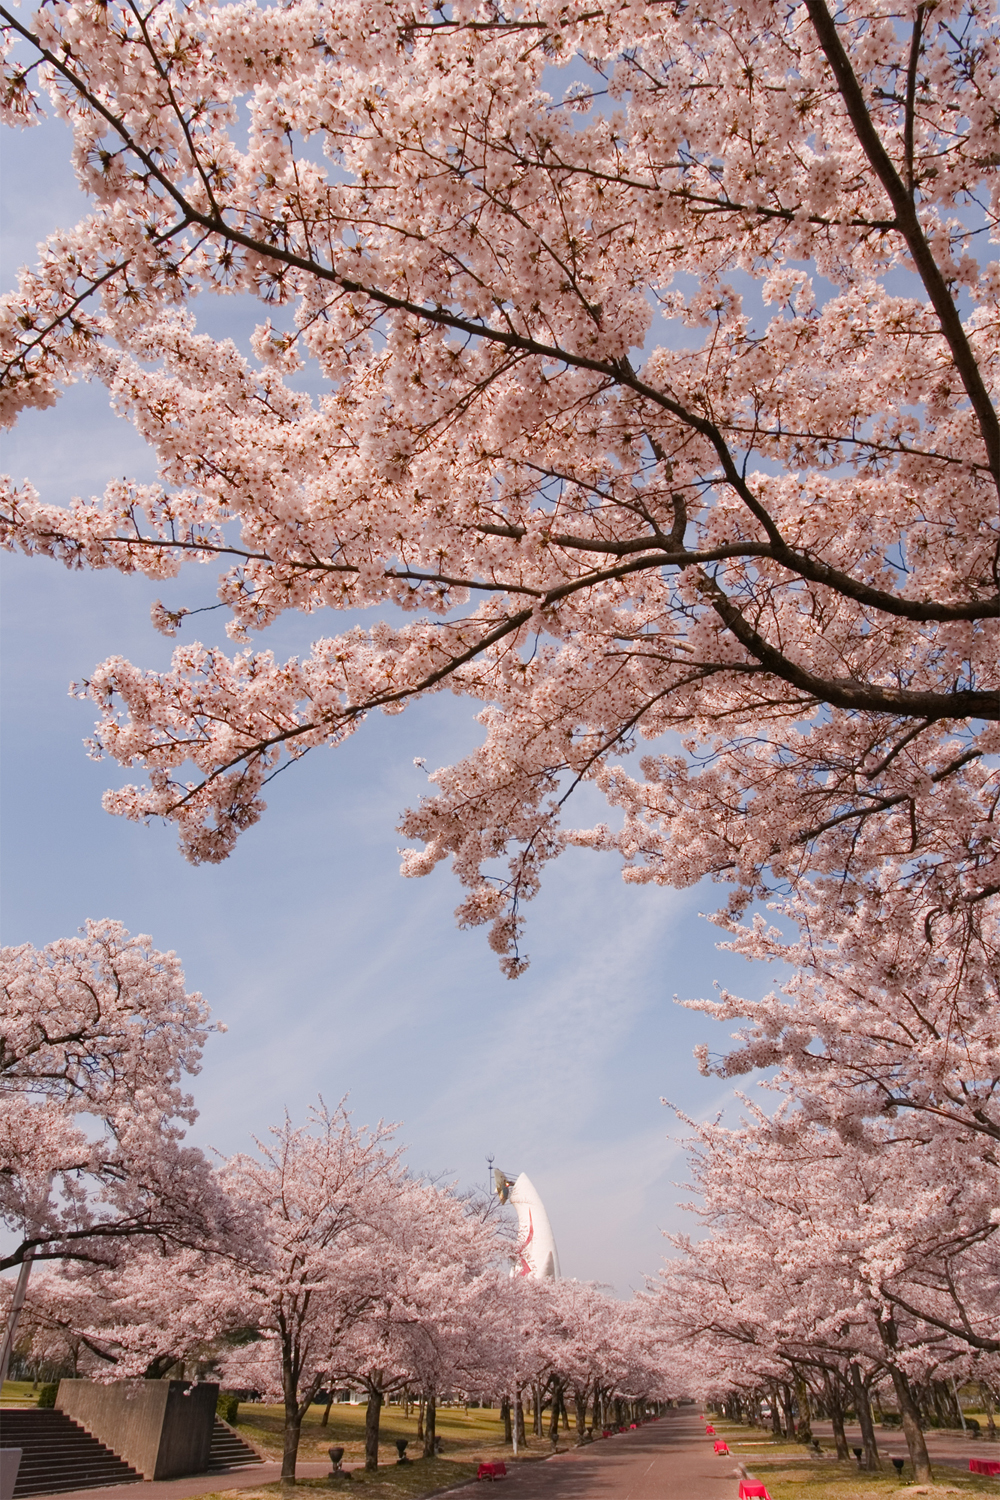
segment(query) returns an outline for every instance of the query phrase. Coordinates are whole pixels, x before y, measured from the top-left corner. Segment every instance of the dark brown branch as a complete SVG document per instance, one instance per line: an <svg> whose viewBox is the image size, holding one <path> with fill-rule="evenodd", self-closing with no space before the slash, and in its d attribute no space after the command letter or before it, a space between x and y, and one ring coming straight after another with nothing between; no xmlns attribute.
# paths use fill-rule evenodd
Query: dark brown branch
<svg viewBox="0 0 1000 1500"><path fill-rule="evenodd" d="M978 1334L969 1326L956 1325L945 1319L937 1317L925 1310L916 1308L886 1287L882 1287L883 1294L894 1304L916 1318L953 1336L984 1352L1000 1352L1000 1339L986 1337Z"/></svg>
<svg viewBox="0 0 1000 1500"><path fill-rule="evenodd" d="M946 281L925 238L912 197L893 164L872 121L862 89L842 43L834 21L822 0L805 0L808 14L835 78L859 143L888 195L898 222L897 226L904 239L933 306L980 427L992 475L1000 487L1000 422Z"/></svg>

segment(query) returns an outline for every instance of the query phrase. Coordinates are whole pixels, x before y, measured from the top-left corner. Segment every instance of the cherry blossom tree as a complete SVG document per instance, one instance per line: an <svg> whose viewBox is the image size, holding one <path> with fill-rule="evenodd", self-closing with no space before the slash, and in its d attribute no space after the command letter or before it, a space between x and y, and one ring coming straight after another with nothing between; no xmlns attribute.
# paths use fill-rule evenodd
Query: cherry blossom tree
<svg viewBox="0 0 1000 1500"><path fill-rule="evenodd" d="M271 1130L271 1141L257 1144L257 1155L237 1155L227 1163L221 1177L227 1194L257 1220L257 1237L235 1277L236 1291L230 1325L251 1326L259 1337L232 1350L223 1368L229 1382L277 1395L285 1409L282 1482L293 1483L303 1416L321 1388L333 1378L341 1360L341 1345L377 1295L379 1266L405 1180L398 1153L387 1148L393 1129L381 1123L373 1129L355 1129L342 1103L332 1111L320 1101L304 1126L294 1127L289 1120ZM207 1328L222 1333L225 1325L210 1318Z"/></svg>
<svg viewBox="0 0 1000 1500"><path fill-rule="evenodd" d="M616 1347L621 1328L617 1304L596 1284L563 1279L550 1283L540 1283L543 1293L552 1305L548 1325L542 1328L546 1363L556 1374L559 1385L567 1391L574 1407L577 1436L580 1440L586 1431L588 1402L593 1401L596 1410L601 1389L614 1385L613 1372L617 1363Z"/></svg>
<svg viewBox="0 0 1000 1500"><path fill-rule="evenodd" d="M726 921L733 938L726 946L752 959L781 960L792 968L792 977L778 992L755 1004L726 993L720 1000L684 1002L721 1020L749 1017L751 1023L737 1034L740 1045L721 1059L711 1059L705 1046L696 1053L702 1071L731 1076L777 1066L776 1087L792 1091L814 1119L822 1119L849 1137L864 1131L867 1117L918 1115L917 1131L961 1136L972 1152L973 1170L1000 1168L1000 1037L995 1020L1000 1010L1000 950L995 913L978 906L944 905L923 913L924 893L914 896L917 871L890 861L874 882L823 882L778 909L800 929L792 940L759 916L748 926Z"/></svg>
<svg viewBox="0 0 1000 1500"><path fill-rule="evenodd" d="M7 1372L33 1261L70 1261L114 1268L138 1246L215 1248L225 1244L233 1228L223 1195L202 1151L184 1144L184 1127L197 1117L192 1100L181 1088L182 1075L197 1073L210 1023L201 995L185 993L183 972L175 954L157 952L147 936L131 937L119 922L89 921L78 938L60 940L39 950L27 944L0 950L0 973L4 1002L0 1044L0 1217L10 1238L0 1260L0 1270L19 1268L6 1315L0 1371Z"/></svg>
<svg viewBox="0 0 1000 1500"><path fill-rule="evenodd" d="M20 1268L10 1303L0 1365L6 1370L32 1261L69 1261L114 1267L137 1246L213 1248L225 1244L232 1228L223 1196L201 1150L184 1145L184 1127L197 1116L190 1096L181 1091L181 1076L198 1072L209 1012L200 995L186 993L177 955L155 951L147 936L131 937L119 922L89 921L78 938L61 940L38 950L27 944L0 951L4 1006L0 1045L0 1217L9 1236L0 1269Z"/></svg>
<svg viewBox="0 0 1000 1500"><path fill-rule="evenodd" d="M787 1106L770 1119L756 1111L751 1123L734 1132L714 1124L697 1127L693 1180L704 1200L699 1211L711 1228L706 1240L677 1242L684 1255L666 1265L659 1299L666 1337L704 1364L716 1391L763 1383L797 1393L802 1436L808 1437L810 1385L830 1410L844 1450L842 1415L845 1398L855 1405L866 1433L867 1383L890 1382L916 1474L927 1479L930 1471L914 1387L944 1370L965 1378L980 1359L995 1360L1000 1263L994 1193L989 1179L972 1170L959 1138L922 1137L911 1119L903 1130L883 1120L879 1151L868 1140L851 1146L796 1107ZM869 1418L865 1444L869 1466L879 1466ZM940 1153L945 1141L954 1150L950 1172Z"/></svg>
<svg viewBox="0 0 1000 1500"><path fill-rule="evenodd" d="M1000 207L996 18L970 0L829 8L824 1L571 9L545 1L375 7L366 0L143 7L121 0L95 11L58 3L27 19L0 9L7 49L4 110L13 123L31 123L45 99L74 130L74 163L94 212L48 241L5 305L0 330L5 417L52 405L71 380L98 379L159 456L160 483L114 482L104 495L60 506L17 481L4 488L5 544L78 565L173 578L186 562L217 563L235 654L190 642L160 674L113 656L82 687L101 711L93 751L144 770L147 782L108 793L110 811L173 821L190 860L221 860L262 813L264 784L288 759L343 740L367 718L447 687L478 704L484 743L460 764L434 772L434 793L403 819L409 875L450 858L466 889L461 923L488 923L508 974L524 966L517 934L545 864L570 843L619 852L628 880L687 885L709 874L733 886L733 907L816 874L878 887L883 869L906 867L912 934L960 926L999 889L995 844L1000 426L994 406L1000 274L989 254ZM283 663L248 642L287 609L380 608L382 622L316 640L310 653ZM195 295L206 293L257 295L268 307L247 351L197 331ZM615 824L567 829L562 806L581 780L604 793ZM157 606L155 622L172 635L188 609ZM651 752L630 772L621 759L642 739ZM308 368L323 384L311 398L297 377Z"/></svg>
<svg viewBox="0 0 1000 1500"><path fill-rule="evenodd" d="M393 1217L380 1238L371 1268L371 1296L364 1316L357 1320L339 1347L335 1379L367 1391L365 1469L377 1470L381 1411L388 1396L404 1387L418 1390L424 1398L424 1457L434 1456L436 1401L445 1391L496 1391L511 1333L498 1316L509 1243L494 1220L481 1218L470 1203L433 1184L410 1182L393 1204Z"/></svg>
<svg viewBox="0 0 1000 1500"><path fill-rule="evenodd" d="M28 1347L33 1358L59 1366L71 1366L75 1374L100 1382L132 1378L157 1379L174 1370L195 1376L213 1369L235 1335L254 1332L245 1328L247 1311L230 1258L186 1249L164 1254L137 1247L115 1268L71 1261L33 1276L18 1326L18 1348Z"/></svg>

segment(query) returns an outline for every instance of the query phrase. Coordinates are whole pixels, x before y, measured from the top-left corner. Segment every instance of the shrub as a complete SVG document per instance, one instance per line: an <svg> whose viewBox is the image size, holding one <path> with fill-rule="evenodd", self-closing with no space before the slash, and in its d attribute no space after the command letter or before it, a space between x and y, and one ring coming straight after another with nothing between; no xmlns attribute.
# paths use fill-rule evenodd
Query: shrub
<svg viewBox="0 0 1000 1500"><path fill-rule="evenodd" d="M37 1406L40 1408L55 1408L58 1389L58 1382L43 1384L39 1390L37 1400Z"/></svg>
<svg viewBox="0 0 1000 1500"><path fill-rule="evenodd" d="M231 1425L235 1425L237 1418L238 1408L240 1399L239 1394L231 1391L220 1390L217 1400L217 1414L225 1421Z"/></svg>

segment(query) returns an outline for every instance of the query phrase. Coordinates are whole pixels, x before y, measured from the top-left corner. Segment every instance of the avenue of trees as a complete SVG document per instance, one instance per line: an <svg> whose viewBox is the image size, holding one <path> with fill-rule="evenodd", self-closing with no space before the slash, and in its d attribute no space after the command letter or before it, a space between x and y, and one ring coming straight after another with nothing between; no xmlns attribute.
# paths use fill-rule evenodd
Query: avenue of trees
<svg viewBox="0 0 1000 1500"><path fill-rule="evenodd" d="M284 1120L249 1152L214 1165L182 1138L196 1111L179 1087L183 1073L196 1073L209 1020L201 996L186 994L179 963L111 922L91 923L79 939L0 951L3 992L0 1172L0 1216L12 1247L4 1266L25 1273L12 1343L22 1359L101 1380L160 1377L182 1370L265 1395L285 1406L283 1474L293 1478L302 1417L321 1392L349 1386L367 1397L366 1465L378 1467L379 1415L386 1400L405 1391L425 1402L425 1457L434 1453L434 1402L443 1395L510 1404L517 1396L578 1433L666 1395L669 1386L656 1323L645 1303L620 1303L598 1287L573 1281L539 1282L510 1277L517 1242L496 1198L468 1197L409 1176L388 1127L355 1128L344 1108L317 1104L303 1125ZM0 1308L10 1324L16 1280L0 1281ZM99 1119L103 1133L81 1127L90 1116Z"/></svg>
<svg viewBox="0 0 1000 1500"><path fill-rule="evenodd" d="M931 1476L924 1431L929 1424L960 1428L957 1389L978 1391L994 1438L993 1408L1000 1394L1000 1262L995 1162L984 1167L978 1143L953 1135L940 1138L917 1117L871 1120L856 1138L829 1130L789 1095L771 1117L748 1106L749 1121L736 1130L713 1123L694 1127L693 1179L704 1237L675 1240L676 1257L668 1260L651 1295L661 1336L672 1351L672 1374L700 1395L730 1402L732 1411L749 1418L767 1404L776 1430L809 1442L811 1413L832 1420L838 1456L850 1457L844 1426L846 1413L860 1422L867 1468L881 1467L870 1407L873 1399L899 1420L916 1477Z"/></svg>
<svg viewBox="0 0 1000 1500"><path fill-rule="evenodd" d="M727 1055L697 1051L702 1071L728 1077L770 1068L777 1111L695 1129L693 1185L704 1227L642 1298L614 1310L569 1285L537 1292L558 1358L481 1342L491 1327L474 1300L495 1273L489 1223L402 1174L385 1140L322 1110L307 1130L282 1126L259 1156L175 1179L185 1102L162 1082L146 1157L162 1164L164 1192L131 1178L130 1040L95 1034L92 1113L112 1144L108 1163L76 1123L71 1092L92 1087L58 1028L33 1050L14 1040L10 1068L45 1137L4 1184L25 1240L73 1282L136 1274L114 1258L124 1230L185 1277L198 1256L215 1266L240 1215L256 1214L262 1251L239 1264L256 1336L226 1357L278 1371L290 1429L312 1383L354 1368L374 1406L405 1383L442 1389L497 1371L502 1392L527 1365L570 1397L651 1389L649 1367L692 1391L807 1427L810 1409L858 1413L875 1464L869 1398L892 1398L919 1479L929 1471L921 1428L954 1380L998 1391L1000 1068L997 815L1000 736L1000 260L1000 18L974 1L611 0L606 4L291 0L280 6L56 2L31 16L3 8L5 118L19 126L52 109L73 129L75 166L93 212L50 238L0 310L1 416L53 405L71 381L97 380L157 453L159 483L114 482L101 497L42 497L22 475L3 482L0 534L6 547L80 567L189 578L190 606L154 609L156 625L183 640L162 674L112 656L85 684L99 716L93 748L138 773L107 795L110 812L171 821L189 860L221 861L264 812L263 787L287 763L437 690L470 698L483 732L478 750L431 775L431 794L402 818L411 876L449 859L464 890L459 922L484 925L507 974L521 973L523 913L549 862L570 844L618 854L628 881L727 887L719 924L738 953L784 964L785 987L757 1004L729 994L692 1004L741 1026ZM307 1198L341 1151L359 1155L359 1196L330 1207L325 1244L298 1246L271 1190L287 1170ZM254 642L282 613L366 608L376 615L282 662ZM262 317L246 349L198 331L198 297L257 296ZM188 1334L138 1299L134 1321L114 1330L114 1359L138 1370L162 1318L164 1359ZM188 640L198 564L214 568L233 652ZM564 821L581 781L605 796L609 821L579 828ZM603 1368L587 1375L566 1317L587 1321ZM102 1047L123 1048L124 1082L102 1083ZM135 958L168 990L172 970L140 943ZM344 1276L327 1296L309 1279L334 1261ZM204 1023L196 1006L168 1023L193 1035ZM386 1243L375 1286L366 1244ZM435 1224L455 1248L438 1262ZM60 982L47 958L38 993Z"/></svg>
<svg viewBox="0 0 1000 1500"><path fill-rule="evenodd" d="M870 1407L873 1394L899 1416L917 1476L931 1472L922 1429L972 1381L990 1414L1000 1382L1000 1270L996 1156L979 1131L932 1110L857 1111L834 1126L786 1074L771 1082L784 1095L770 1116L751 1106L740 1128L691 1123L693 1183L703 1234L679 1239L657 1280L627 1303L587 1283L531 1281L509 1275L518 1247L495 1199L465 1196L408 1175L387 1125L357 1130L344 1109L317 1104L303 1125L286 1120L246 1153L213 1166L183 1135L196 1113L181 1079L197 1071L209 1021L202 997L186 993L178 960L109 921L90 923L78 939L2 950L0 1213L12 1248L4 1264L22 1275L2 1282L6 1313L16 1288L24 1295L12 1341L22 1356L99 1379L158 1378L179 1368L263 1393L285 1406L284 1474L293 1476L303 1415L321 1392L349 1385L367 1397L366 1463L377 1467L380 1411L404 1390L426 1402L425 1451L433 1453L435 1401L446 1394L508 1403L521 1394L534 1406L536 1432L547 1408L550 1438L573 1421L577 1434L620 1418L622 1407L692 1393L752 1418L767 1400L777 1429L808 1441L811 1409L833 1418L838 1453L846 1457L845 1414L858 1413L870 1467L880 1463Z"/></svg>

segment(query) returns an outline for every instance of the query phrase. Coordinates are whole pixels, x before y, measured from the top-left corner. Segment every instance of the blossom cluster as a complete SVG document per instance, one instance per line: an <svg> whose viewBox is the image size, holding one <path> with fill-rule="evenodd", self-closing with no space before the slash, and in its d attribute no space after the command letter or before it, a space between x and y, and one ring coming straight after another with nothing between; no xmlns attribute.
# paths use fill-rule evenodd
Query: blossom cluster
<svg viewBox="0 0 1000 1500"><path fill-rule="evenodd" d="M990 254L1000 215L997 19L973 3L841 5L702 4L579 12L539 0L521 6L333 3L163 5L141 24L126 3L94 10L61 0L26 22L2 10L7 109L18 124L50 104L73 127L77 176L95 208L77 227L52 236L0 310L2 415L53 404L69 381L96 379L157 453L159 485L112 484L104 495L60 505L8 481L0 524L5 545L78 565L173 578L189 563L221 563L218 592L240 652L184 645L161 674L112 657L84 687L101 712L94 747L146 777L107 796L114 813L172 820L189 859L221 860L263 813L263 785L288 756L339 742L367 717L445 688L473 699L485 731L478 750L433 776L434 794L403 818L409 874L449 858L466 890L459 920L487 924L508 974L523 968L518 933L546 863L570 844L617 851L629 879L687 885L709 874L733 886L735 905L817 874L876 880L884 862L916 861L926 878L914 919L995 893L997 529L1000 435L995 408L1000 278ZM383 623L324 638L288 663L248 644L284 611L377 608ZM198 330L197 293L256 295L268 306L247 350ZM564 799L581 779L604 793L613 822L565 828ZM154 623L175 635L188 609L155 607ZM552 87L571 63L577 80L562 95ZM626 757L644 739L652 752L630 769ZM303 369L319 378L320 395L300 390Z"/></svg>

